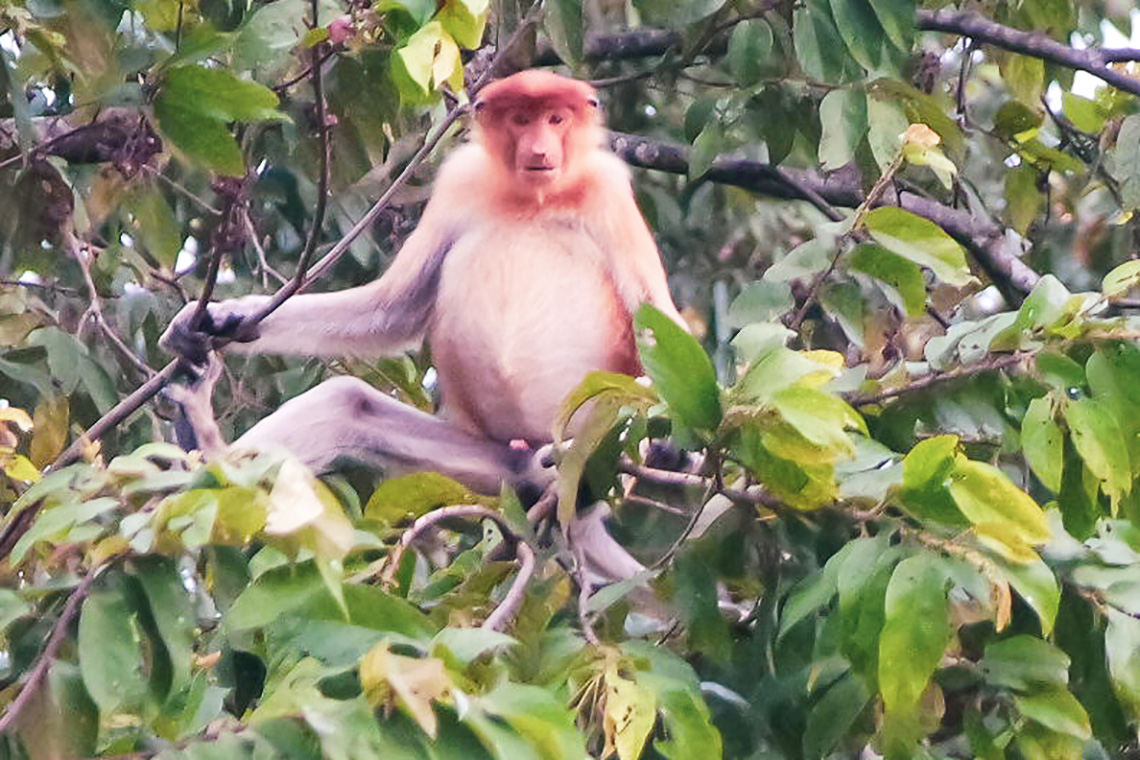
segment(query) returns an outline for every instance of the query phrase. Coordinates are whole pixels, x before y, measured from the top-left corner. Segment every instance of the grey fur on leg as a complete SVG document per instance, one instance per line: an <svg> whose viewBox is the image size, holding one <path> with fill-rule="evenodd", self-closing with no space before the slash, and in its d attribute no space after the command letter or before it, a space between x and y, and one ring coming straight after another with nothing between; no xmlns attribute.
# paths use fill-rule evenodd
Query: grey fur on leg
<svg viewBox="0 0 1140 760"><path fill-rule="evenodd" d="M467 433L442 419L395 400L356 377L342 376L325 381L315 388L283 404L276 412L260 421L232 445L237 448L270 449L283 447L318 472L329 471L340 459L383 468L388 476L425 471L438 471L482 493L497 494L503 482L514 484L532 478L550 480L551 474L542 472L530 452L513 450L510 446Z"/></svg>

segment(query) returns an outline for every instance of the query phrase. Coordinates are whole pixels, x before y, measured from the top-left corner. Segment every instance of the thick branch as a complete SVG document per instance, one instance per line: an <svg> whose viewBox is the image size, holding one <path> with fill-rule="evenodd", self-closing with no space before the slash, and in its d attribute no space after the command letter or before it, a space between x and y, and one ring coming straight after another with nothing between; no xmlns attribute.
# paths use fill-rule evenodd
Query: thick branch
<svg viewBox="0 0 1140 760"><path fill-rule="evenodd" d="M935 11L918 11L916 22L919 29L957 34L1013 52L1036 58L1073 69L1088 72L1120 90L1140 96L1140 81L1110 67L1109 63L1136 59L1137 49L1107 50L1095 48L1079 50L1063 44L1040 32L1027 32L996 23L978 13L949 8Z"/></svg>
<svg viewBox="0 0 1140 760"><path fill-rule="evenodd" d="M1007 242L1001 227L965 210L951 208L921 196L904 191L899 193L886 193L877 205L896 205L937 224L969 250L984 271L1009 297L1028 293L1039 279L1039 275L1022 262ZM829 206L858 207L864 199L858 176L847 172L837 172L824 176L805 170L780 168L766 163L743 159L721 158L714 162L705 177L710 181L737 186L768 197L808 201L818 206L821 201ZM639 136L621 133L611 133L611 144L615 152L631 165L685 175L688 170L688 151L686 147L655 142Z"/></svg>

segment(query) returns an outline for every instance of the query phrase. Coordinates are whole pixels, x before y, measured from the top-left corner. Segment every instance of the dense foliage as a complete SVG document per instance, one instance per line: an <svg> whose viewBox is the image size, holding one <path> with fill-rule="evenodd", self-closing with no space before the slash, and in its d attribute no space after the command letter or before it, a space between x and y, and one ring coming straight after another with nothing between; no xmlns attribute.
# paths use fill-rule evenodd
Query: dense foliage
<svg viewBox="0 0 1140 760"><path fill-rule="evenodd" d="M958 6L912 0L550 0L534 8L522 0L11 0L0 10L0 401L0 758L125 757L452 758L1113 758L1140 757L1140 359L1139 284L1140 50L1122 47L1140 19L1127 0L982 0ZM694 337L648 307L636 316L642 362L653 385L594 374L566 404L567 413L592 398L589 425L558 451L561 484L529 519L514 494L483 498L435 475L389 479L361 470L318 479L297 463L261 455L207 462L169 443L173 404L157 395L128 417L111 409L146 380L157 390L173 372L156 339L175 311L216 281L215 298L275 290L296 273L303 250L330 255L315 287L335 289L375 278L413 227L439 156L461 139L465 91L500 69L555 64L600 86L616 151L639 168L634 182ZM215 403L229 435L326 377L351 372L424 409L432 406L433 375L427 354L378 362L232 357ZM614 534L652 569L592 592L563 530L583 491L611 502Z"/></svg>

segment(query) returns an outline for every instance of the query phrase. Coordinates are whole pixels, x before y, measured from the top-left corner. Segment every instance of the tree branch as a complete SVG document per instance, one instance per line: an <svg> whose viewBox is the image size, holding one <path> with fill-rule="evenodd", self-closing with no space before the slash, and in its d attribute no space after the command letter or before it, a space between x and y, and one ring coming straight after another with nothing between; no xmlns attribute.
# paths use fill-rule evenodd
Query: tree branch
<svg viewBox="0 0 1140 760"><path fill-rule="evenodd" d="M89 594L94 583L110 565L105 565L92 570L79 584L71 594L58 619L54 625L47 643L40 657L16 698L8 706L0 718L0 736L6 735L13 727L22 712L34 696L38 689L66 636L70 624L78 613L83 602Z"/></svg>
<svg viewBox="0 0 1140 760"><path fill-rule="evenodd" d="M519 571L503 600L484 622L482 628L499 631L514 619L524 599L526 588L533 574L536 564L534 551L514 530L502 515L480 505L456 505L435 509L420 517L402 534L399 542L388 559L388 565L381 577L383 584L390 585L393 581L406 549L428 529L449 518L474 518L490 520L496 524L509 546L513 547L519 562Z"/></svg>
<svg viewBox="0 0 1140 760"><path fill-rule="evenodd" d="M895 205L935 223L969 250L980 266L1011 303L1016 303L1039 281L1039 275L1019 259L1015 247L1008 242L1001 227L966 210L952 208L903 189L898 193L888 193L889 200L879 199L875 205ZM856 208L865 200L859 177L852 172L837 171L824 176L805 170L776 167L767 163L744 159L720 158L714 161L705 178L710 181L740 187L768 197L808 201L825 212L833 206ZM688 147L659 143L640 136L615 132L610 135L611 146L616 153L631 165L676 174L688 174Z"/></svg>
<svg viewBox="0 0 1140 760"><path fill-rule="evenodd" d="M994 22L976 12L947 8L934 11L919 11L915 20L919 29L957 34L1016 53L1036 58L1069 68L1090 73L1120 90L1140 96L1140 80L1110 68L1110 63L1139 59L1140 50L1132 49L1105 50L1097 48L1077 49L1059 42L1041 32L1026 32Z"/></svg>
<svg viewBox="0 0 1140 760"><path fill-rule="evenodd" d="M1027 357L1024 353L993 355L975 364L960 367L944 372L932 372L904 385L874 394L848 396L847 400L854 408L878 404L890 399L956 380L1005 369L1013 369L1024 363Z"/></svg>

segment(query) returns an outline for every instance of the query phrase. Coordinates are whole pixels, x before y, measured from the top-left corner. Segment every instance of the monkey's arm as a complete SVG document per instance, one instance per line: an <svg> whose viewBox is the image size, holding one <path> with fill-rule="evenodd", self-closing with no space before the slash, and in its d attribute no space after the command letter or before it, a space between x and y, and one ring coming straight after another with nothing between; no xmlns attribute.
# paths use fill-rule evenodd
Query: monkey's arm
<svg viewBox="0 0 1140 760"><path fill-rule="evenodd" d="M420 223L382 277L367 285L330 293L294 295L255 326L248 319L261 310L271 297L255 295L210 304L203 324L192 329L191 320L196 304L189 304L180 311L159 341L165 348L201 364L213 336L230 340L231 350L247 353L276 353L328 357L345 356L372 357L396 354L420 344L431 315L437 293L440 268L452 242L438 203L429 203Z"/></svg>
<svg viewBox="0 0 1140 760"><path fill-rule="evenodd" d="M598 174L599 182L588 219L590 233L608 255L617 287L626 308L633 315L642 303L648 302L670 317L688 332L689 328L675 306L669 291L666 275L655 241L635 201L628 168L613 154L598 152Z"/></svg>

